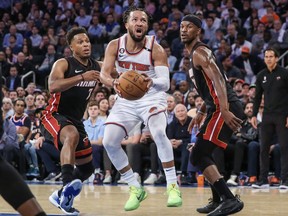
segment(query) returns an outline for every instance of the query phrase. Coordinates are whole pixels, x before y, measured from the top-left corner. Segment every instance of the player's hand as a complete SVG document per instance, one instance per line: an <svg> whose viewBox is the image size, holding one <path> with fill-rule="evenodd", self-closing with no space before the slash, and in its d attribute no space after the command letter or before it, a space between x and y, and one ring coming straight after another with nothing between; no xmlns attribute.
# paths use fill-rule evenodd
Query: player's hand
<svg viewBox="0 0 288 216"><path fill-rule="evenodd" d="M225 122L233 131L237 131L242 127L241 125L243 121L235 116L233 113L227 110L223 111L221 111L221 113Z"/></svg>
<svg viewBox="0 0 288 216"><path fill-rule="evenodd" d="M147 92L152 85L153 85L153 81L148 75L143 73L143 74L140 75L144 76L144 81L147 82Z"/></svg>
<svg viewBox="0 0 288 216"><path fill-rule="evenodd" d="M88 71L82 74L84 81L93 81L97 80L99 83L100 79L100 72L95 70L92 70Z"/></svg>
<svg viewBox="0 0 288 216"><path fill-rule="evenodd" d="M122 97L121 92L118 88L119 82L119 80L118 79L114 79L112 83L114 91L121 97Z"/></svg>
<svg viewBox="0 0 288 216"><path fill-rule="evenodd" d="M192 131L193 127L194 128L196 133L197 130L198 132L198 128L199 129L205 115L201 113L197 113L197 114L190 122L188 127L188 131L191 135Z"/></svg>
<svg viewBox="0 0 288 216"><path fill-rule="evenodd" d="M253 128L257 129L257 119L254 115L251 119L251 124ZM287 127L287 126L286 125L286 127Z"/></svg>

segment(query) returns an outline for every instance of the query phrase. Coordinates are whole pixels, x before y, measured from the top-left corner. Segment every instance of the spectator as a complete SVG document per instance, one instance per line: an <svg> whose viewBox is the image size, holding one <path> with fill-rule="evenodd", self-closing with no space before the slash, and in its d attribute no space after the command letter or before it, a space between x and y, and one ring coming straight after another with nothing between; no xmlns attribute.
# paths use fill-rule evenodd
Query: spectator
<svg viewBox="0 0 288 216"><path fill-rule="evenodd" d="M230 55L226 55L228 56L222 56L220 59L221 64L222 62L223 69L227 77L229 82L231 83L231 82L236 80L239 79L243 79L243 76L239 68L234 65Z"/></svg>
<svg viewBox="0 0 288 216"><path fill-rule="evenodd" d="M82 7L81 6L79 13L79 17L78 15L75 19L75 23L76 22L78 23L80 27L85 27L87 29L89 26L92 18L91 16L86 14L86 9Z"/></svg>
<svg viewBox="0 0 288 216"><path fill-rule="evenodd" d="M150 132L148 128L146 127L143 128L143 124L142 127L142 131L140 139L137 143L129 143L126 147L127 154L130 163L134 172L134 175L139 176L139 177L145 175L143 168L144 168L144 159L148 157L149 165L151 169L148 176L144 181L143 183L147 185L152 185L156 182L157 178L158 168L158 157L156 144L155 144ZM136 140L137 135L134 134L134 140ZM140 179L142 178L137 178Z"/></svg>
<svg viewBox="0 0 288 216"><path fill-rule="evenodd" d="M45 86L45 81L47 76L49 75L52 68L53 63L59 58L56 52L54 45L50 44L49 46L48 44L47 53L43 61L39 66L37 69L36 73L37 77L37 83L42 86Z"/></svg>
<svg viewBox="0 0 288 216"><path fill-rule="evenodd" d="M10 90L9 93L9 97L12 101L14 104L14 102L18 97L16 90Z"/></svg>
<svg viewBox="0 0 288 216"><path fill-rule="evenodd" d="M106 18L105 31L105 36L108 42L109 41L110 41L118 37L119 35L120 30L120 26L118 22L114 20L116 19L114 18L113 14L108 14Z"/></svg>
<svg viewBox="0 0 288 216"><path fill-rule="evenodd" d="M14 115L14 110L12 100L10 98L4 97L2 101L2 111L4 119L10 118L10 117Z"/></svg>
<svg viewBox="0 0 288 216"><path fill-rule="evenodd" d="M176 101L175 99L172 95L168 95L167 98L167 124L169 124L174 120L175 116L174 109L176 105Z"/></svg>
<svg viewBox="0 0 288 216"><path fill-rule="evenodd" d="M0 51L0 71L2 72L2 76L7 77L9 73L10 64L8 63L7 62L5 54L3 51Z"/></svg>
<svg viewBox="0 0 288 216"><path fill-rule="evenodd" d="M17 56L17 62L15 64L16 67L18 72L19 76L22 76L26 74L31 71L34 71L35 69L33 65L30 60L26 59L24 54L23 52L19 52Z"/></svg>
<svg viewBox="0 0 288 216"><path fill-rule="evenodd" d="M22 47L23 43L23 38L22 34L18 33L17 34L17 29L15 25L11 25L9 29L9 33L5 34L3 41L3 47L5 48L10 46L10 44L9 39L11 35L14 35L16 38L16 46L18 47Z"/></svg>
<svg viewBox="0 0 288 216"><path fill-rule="evenodd" d="M181 157L180 158L181 184L185 184L187 176L187 168L189 155L189 151L187 150L187 146L190 141L191 136L188 131L188 126L192 118L187 115L187 108L182 104L177 104L174 110L176 118L167 126L167 136L169 139L173 148L174 152L174 157L177 158Z"/></svg>
<svg viewBox="0 0 288 216"><path fill-rule="evenodd" d="M265 65L263 61L257 56L252 53L251 52L250 48L246 47L247 46L242 46L241 51L241 55L235 58L235 59L233 62L233 64L241 70L243 76L246 83L251 84L255 83L256 79L256 76L258 72L265 68Z"/></svg>
<svg viewBox="0 0 288 216"><path fill-rule="evenodd" d="M186 81L187 79L188 70L190 63L190 61L188 57L185 57L183 61L183 65L180 69L179 71L175 72L174 73L172 77L170 87L171 91L174 91L175 89L179 89L180 82L182 81Z"/></svg>
<svg viewBox="0 0 288 216"><path fill-rule="evenodd" d="M8 163L12 164L12 162L14 159L16 155L15 153L18 151L19 151L19 144L17 139L18 139L16 132L16 127L9 118L5 118L3 124L4 133L3 134L0 138L0 154Z"/></svg>
<svg viewBox="0 0 288 216"><path fill-rule="evenodd" d="M171 76L172 72L174 72L175 65L177 61L177 58L175 56L171 55L171 48L168 46L164 48L168 58L168 61L170 74Z"/></svg>
<svg viewBox="0 0 288 216"><path fill-rule="evenodd" d="M16 88L16 91L19 99L20 98L25 99L26 95L26 93L23 87L21 86L20 86Z"/></svg>
<svg viewBox="0 0 288 216"><path fill-rule="evenodd" d="M104 132L104 122L103 120L98 118L99 114L99 107L97 102L95 101L91 101L88 105L88 110L89 118L83 122L84 124L85 130L92 146L93 162L93 164L95 168L94 172L92 175L94 178L93 183L95 184L99 183L102 179L101 180L102 176L100 173L101 167L103 160L103 152L105 151L103 147L102 141ZM105 183L111 183L112 179L111 177L111 173L110 173L109 177L107 172L106 180ZM105 163L103 167L107 168ZM106 169L109 170L111 169Z"/></svg>
<svg viewBox="0 0 288 216"><path fill-rule="evenodd" d="M237 180L240 174L243 161L244 161L244 154L246 149L248 149L248 176L251 177L251 182L249 183L253 183L257 182L255 181L257 174L257 161L257 156L256 158L252 156L255 149L255 148L259 147L258 135L258 131L251 125L251 120L253 113L253 102L248 102L245 107L244 112L247 118L243 124L242 123L242 128L236 133L236 137L234 159L233 167L232 172L228 181L227 182L228 185L236 186L238 185L238 181ZM254 182L252 182L252 178L253 179Z"/></svg>
<svg viewBox="0 0 288 216"><path fill-rule="evenodd" d="M193 95L195 106L188 111L187 115L191 117L192 118L196 117L198 109L199 111L200 109L200 108L204 101L203 100L200 96L201 95L195 94L193 91L194 97Z"/></svg>
<svg viewBox="0 0 288 216"><path fill-rule="evenodd" d="M15 89L21 85L21 79L18 73L18 71L15 65L10 66L9 75L10 76L6 77L6 85L9 89L10 90L17 90Z"/></svg>
<svg viewBox="0 0 288 216"><path fill-rule="evenodd" d="M30 120L34 121L35 112L36 108L35 103L34 104L35 99L34 95L28 94L25 98L26 107L25 112L28 116L29 116Z"/></svg>

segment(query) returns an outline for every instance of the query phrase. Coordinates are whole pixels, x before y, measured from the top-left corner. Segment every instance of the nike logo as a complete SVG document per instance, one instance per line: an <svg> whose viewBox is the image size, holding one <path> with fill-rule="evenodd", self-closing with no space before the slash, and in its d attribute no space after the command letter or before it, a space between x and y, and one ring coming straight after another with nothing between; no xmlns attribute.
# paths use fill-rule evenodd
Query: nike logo
<svg viewBox="0 0 288 216"><path fill-rule="evenodd" d="M121 58L125 55L119 55L118 54L119 58Z"/></svg>
<svg viewBox="0 0 288 216"><path fill-rule="evenodd" d="M75 70L75 73L79 73L83 71L84 70Z"/></svg>

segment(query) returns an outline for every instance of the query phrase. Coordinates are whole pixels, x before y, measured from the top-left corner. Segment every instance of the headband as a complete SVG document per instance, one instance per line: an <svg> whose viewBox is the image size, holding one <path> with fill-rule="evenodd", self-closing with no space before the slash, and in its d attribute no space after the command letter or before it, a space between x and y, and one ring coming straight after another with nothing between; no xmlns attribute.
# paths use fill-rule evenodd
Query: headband
<svg viewBox="0 0 288 216"><path fill-rule="evenodd" d="M191 22L196 26L199 28L201 28L202 24L202 21L197 16L189 14L189 15L184 16L182 20L183 21L187 21Z"/></svg>

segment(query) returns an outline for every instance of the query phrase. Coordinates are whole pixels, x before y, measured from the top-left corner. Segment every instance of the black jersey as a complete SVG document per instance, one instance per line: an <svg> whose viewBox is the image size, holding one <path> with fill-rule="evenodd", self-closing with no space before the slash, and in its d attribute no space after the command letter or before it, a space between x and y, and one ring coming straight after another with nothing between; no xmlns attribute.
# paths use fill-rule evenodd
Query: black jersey
<svg viewBox="0 0 288 216"><path fill-rule="evenodd" d="M70 88L65 91L52 94L49 100L48 105L43 114L45 119L45 115L50 115L55 112L56 112L66 117L72 121L81 121L86 108L87 104L92 93L98 82L97 80L93 81L82 81L73 87ZM68 64L68 68L63 77L67 78L79 75L84 73L90 70L95 70L100 71L100 65L96 61L89 57L88 66L83 65L77 60L73 57L66 58Z"/></svg>
<svg viewBox="0 0 288 216"><path fill-rule="evenodd" d="M196 43L191 52L190 57L190 64L189 75L193 82L194 86L196 89L198 93L205 102L207 109L211 109L215 111L216 107L219 108L219 101L214 87L212 81L205 73L201 68L196 68L193 63L193 52L200 46L204 46L210 49L207 45L201 42L197 42L199 43ZM223 71L221 66L217 64L218 68L219 68L222 75L226 81L226 87L228 99L228 102L234 102L239 100L236 95L231 86L228 82L228 80Z"/></svg>

